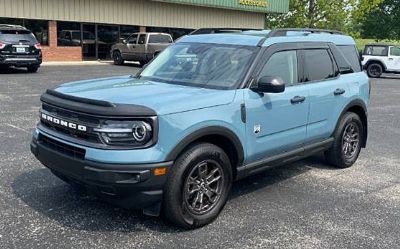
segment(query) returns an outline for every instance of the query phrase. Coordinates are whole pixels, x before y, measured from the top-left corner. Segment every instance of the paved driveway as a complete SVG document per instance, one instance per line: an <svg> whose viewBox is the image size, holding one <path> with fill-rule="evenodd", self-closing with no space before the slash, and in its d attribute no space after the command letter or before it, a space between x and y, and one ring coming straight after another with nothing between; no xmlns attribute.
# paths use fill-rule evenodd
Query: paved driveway
<svg viewBox="0 0 400 249"><path fill-rule="evenodd" d="M374 80L370 114L370 136L367 150L362 151L359 161L350 169L340 170L327 167L319 156L269 171L235 183L232 196L219 218L212 224L195 231L183 231L170 226L159 219L143 216L137 212L123 210L77 192L56 178L29 153L30 136L38 119L39 97L44 90L64 82L82 79L134 73L138 68L131 66L93 65L81 66L45 66L36 74L25 74L18 70L8 74L0 73L0 248L180 248L184 247L199 248L366 248L400 248L400 78Z"/></svg>

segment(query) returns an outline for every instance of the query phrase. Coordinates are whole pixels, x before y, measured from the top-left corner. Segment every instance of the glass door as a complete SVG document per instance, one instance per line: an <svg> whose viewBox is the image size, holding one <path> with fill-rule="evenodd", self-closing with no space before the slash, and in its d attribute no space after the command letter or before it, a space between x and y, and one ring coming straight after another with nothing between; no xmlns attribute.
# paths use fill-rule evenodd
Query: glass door
<svg viewBox="0 0 400 249"><path fill-rule="evenodd" d="M110 53L111 48L113 44L117 43L119 38L119 28L118 26L108 25L98 25L97 28L97 33L98 55L98 59L109 59L111 58Z"/></svg>
<svg viewBox="0 0 400 249"><path fill-rule="evenodd" d="M97 52L96 31L96 25L94 24L82 24L82 51L84 60L97 59Z"/></svg>

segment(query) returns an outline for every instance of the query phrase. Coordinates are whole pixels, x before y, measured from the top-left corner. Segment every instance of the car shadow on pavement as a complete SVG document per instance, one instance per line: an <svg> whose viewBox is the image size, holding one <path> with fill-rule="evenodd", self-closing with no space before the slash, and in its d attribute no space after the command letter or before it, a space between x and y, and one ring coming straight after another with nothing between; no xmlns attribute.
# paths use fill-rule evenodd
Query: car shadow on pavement
<svg viewBox="0 0 400 249"><path fill-rule="evenodd" d="M151 230L163 233L177 233L185 231L175 227L166 222L161 218L156 218L145 216L139 211L135 211L123 209L104 202L97 198L89 196L85 193L78 190L64 183L57 178L47 169L42 168L28 171L21 174L14 179L12 186L14 194L27 205L39 213L47 217L63 226L78 230L89 231L114 232L142 232L147 230ZM252 176L234 183L230 200L250 193L259 189L279 183L304 173L314 168L320 168L323 163L319 157L314 157L302 161L276 168L270 169L260 174ZM325 170L325 165L321 167Z"/></svg>
<svg viewBox="0 0 400 249"><path fill-rule="evenodd" d="M0 66L0 74L26 74L28 73L26 68L16 68L12 67L8 68L1 68Z"/></svg>

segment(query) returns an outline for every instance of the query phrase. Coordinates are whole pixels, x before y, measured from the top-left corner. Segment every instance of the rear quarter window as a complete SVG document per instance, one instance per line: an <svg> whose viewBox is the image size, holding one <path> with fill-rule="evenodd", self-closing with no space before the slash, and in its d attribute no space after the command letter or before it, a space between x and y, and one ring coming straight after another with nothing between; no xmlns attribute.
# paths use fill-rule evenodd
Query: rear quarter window
<svg viewBox="0 0 400 249"><path fill-rule="evenodd" d="M170 36L166 35L150 35L149 40L148 44L149 43L172 43L172 40Z"/></svg>
<svg viewBox="0 0 400 249"><path fill-rule="evenodd" d="M360 61L359 57L358 52L355 46L349 45L347 46L337 46L337 47L344 57L352 67L352 68L354 71L355 72L361 72L361 68Z"/></svg>
<svg viewBox="0 0 400 249"><path fill-rule="evenodd" d="M364 51L364 55L377 56L388 56L388 47L386 46L366 46Z"/></svg>

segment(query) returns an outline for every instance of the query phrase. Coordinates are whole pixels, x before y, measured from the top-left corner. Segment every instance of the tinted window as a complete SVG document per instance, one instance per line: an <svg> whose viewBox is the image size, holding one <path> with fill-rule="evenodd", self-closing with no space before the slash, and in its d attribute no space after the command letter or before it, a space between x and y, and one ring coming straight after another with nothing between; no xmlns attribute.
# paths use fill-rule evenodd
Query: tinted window
<svg viewBox="0 0 400 249"><path fill-rule="evenodd" d="M81 46L81 27L80 23L70 22L64 22L58 21L57 24L57 45L60 46ZM84 36L86 36L85 33ZM88 40L87 37L86 40Z"/></svg>
<svg viewBox="0 0 400 249"><path fill-rule="evenodd" d="M138 43L141 44L145 44L146 42L146 34L141 34L139 37Z"/></svg>
<svg viewBox="0 0 400 249"><path fill-rule="evenodd" d="M297 54L297 51L286 51L280 52L273 54L268 61L264 66L260 74L259 78L267 76L275 77L279 77L283 80L285 84L293 84L298 82Z"/></svg>
<svg viewBox="0 0 400 249"><path fill-rule="evenodd" d="M7 43L24 42L35 43L37 42L35 37L34 36L30 31L18 30L2 30L4 31L0 31L0 40Z"/></svg>
<svg viewBox="0 0 400 249"><path fill-rule="evenodd" d="M343 53L341 54L345 57L352 67L355 73L356 72L360 72L361 70L359 58L358 53L355 46L338 46L338 49Z"/></svg>
<svg viewBox="0 0 400 249"><path fill-rule="evenodd" d="M400 47L392 47L390 51L390 55L393 56L400 56Z"/></svg>
<svg viewBox="0 0 400 249"><path fill-rule="evenodd" d="M172 41L170 37L171 36L165 35L150 35L149 39L149 43L172 43Z"/></svg>
<svg viewBox="0 0 400 249"><path fill-rule="evenodd" d="M128 43L132 44L136 44L137 42L137 37L138 37L137 34L133 35L130 37L129 36Z"/></svg>
<svg viewBox="0 0 400 249"><path fill-rule="evenodd" d="M304 57L306 69L306 81L314 81L323 80L334 77L334 66L331 57L326 49L318 49L316 50L304 50Z"/></svg>
<svg viewBox="0 0 400 249"><path fill-rule="evenodd" d="M388 47L386 46L367 46L365 49L364 53L365 55L380 56L387 56L388 54Z"/></svg>

